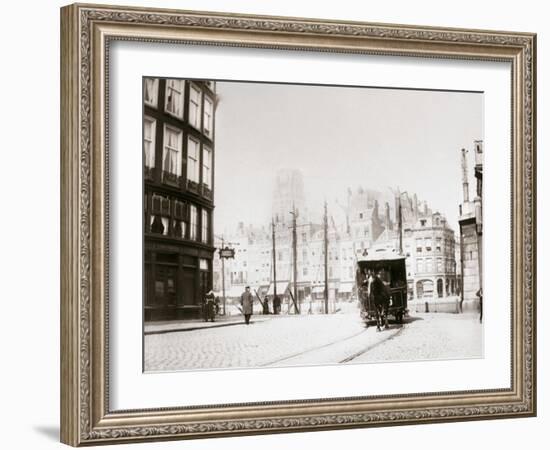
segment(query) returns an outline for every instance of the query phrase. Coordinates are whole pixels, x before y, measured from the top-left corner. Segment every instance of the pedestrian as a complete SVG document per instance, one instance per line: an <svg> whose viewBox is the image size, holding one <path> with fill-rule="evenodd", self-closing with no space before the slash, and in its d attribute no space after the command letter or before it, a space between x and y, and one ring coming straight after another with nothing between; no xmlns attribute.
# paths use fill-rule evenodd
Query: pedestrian
<svg viewBox="0 0 550 450"><path fill-rule="evenodd" d="M278 314L280 313L281 303L280 297L277 295L275 295L273 299L273 312L274 314Z"/></svg>
<svg viewBox="0 0 550 450"><path fill-rule="evenodd" d="M481 287L476 293L476 297L477 295L479 299L479 307L480 311L479 322L482 323L483 315L483 295Z"/></svg>
<svg viewBox="0 0 550 450"><path fill-rule="evenodd" d="M210 290L205 297L203 308L204 314L204 321L209 321L214 322L216 313L217 313L216 308L216 298L214 292Z"/></svg>
<svg viewBox="0 0 550 450"><path fill-rule="evenodd" d="M248 326L250 322L250 318L253 313L253 296L250 291L250 286L246 286L245 291L241 296L240 302L245 319L245 322Z"/></svg>
<svg viewBox="0 0 550 450"><path fill-rule="evenodd" d="M268 315L269 313L269 306L267 294L264 298L262 308L263 306L263 313L264 315Z"/></svg>

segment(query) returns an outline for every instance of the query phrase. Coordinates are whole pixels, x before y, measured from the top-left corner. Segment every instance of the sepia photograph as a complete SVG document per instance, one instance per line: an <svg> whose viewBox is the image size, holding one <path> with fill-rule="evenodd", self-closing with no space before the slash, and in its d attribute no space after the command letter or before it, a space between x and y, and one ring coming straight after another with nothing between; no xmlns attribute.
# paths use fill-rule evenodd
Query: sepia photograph
<svg viewBox="0 0 550 450"><path fill-rule="evenodd" d="M483 331L483 190L484 92L277 83L154 77L143 77L143 370L147 372L304 366L484 358Z"/></svg>

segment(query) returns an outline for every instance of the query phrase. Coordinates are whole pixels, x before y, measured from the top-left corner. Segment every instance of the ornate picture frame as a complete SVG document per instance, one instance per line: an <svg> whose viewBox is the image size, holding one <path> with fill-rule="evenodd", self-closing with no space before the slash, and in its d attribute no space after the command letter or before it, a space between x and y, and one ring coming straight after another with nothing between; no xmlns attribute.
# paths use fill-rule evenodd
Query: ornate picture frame
<svg viewBox="0 0 550 450"><path fill-rule="evenodd" d="M61 441L74 446L172 439L181 439L378 426L535 416L536 409L536 35L529 33L442 28L201 12L76 4L61 8ZM108 212L109 54L110 44L118 40L165 43L197 43L216 46L432 58L455 59L467 61L503 61L511 64L512 134L511 214L512 218L511 352L509 388L378 396L268 402L114 411L109 407L109 271Z"/></svg>

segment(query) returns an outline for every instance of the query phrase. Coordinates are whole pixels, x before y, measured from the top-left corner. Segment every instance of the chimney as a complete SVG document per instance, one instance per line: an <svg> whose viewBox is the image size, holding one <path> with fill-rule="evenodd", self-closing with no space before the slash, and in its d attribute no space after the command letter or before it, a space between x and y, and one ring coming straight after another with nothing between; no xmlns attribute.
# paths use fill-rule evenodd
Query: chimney
<svg viewBox="0 0 550 450"><path fill-rule="evenodd" d="M413 211L415 219L418 218L418 198L416 192L413 197Z"/></svg>
<svg viewBox="0 0 550 450"><path fill-rule="evenodd" d="M467 151L463 148L461 151L462 155L461 162L462 173L463 195L463 199L464 203L470 202L469 201L469 193L468 172L466 155Z"/></svg>

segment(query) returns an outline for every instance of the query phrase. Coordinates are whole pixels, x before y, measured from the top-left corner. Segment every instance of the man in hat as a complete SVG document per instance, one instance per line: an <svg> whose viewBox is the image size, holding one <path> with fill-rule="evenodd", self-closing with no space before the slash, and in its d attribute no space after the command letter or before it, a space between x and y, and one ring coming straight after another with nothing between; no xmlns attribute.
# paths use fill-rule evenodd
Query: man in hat
<svg viewBox="0 0 550 450"><path fill-rule="evenodd" d="M245 291L241 296L240 302L245 319L245 323L248 325L250 322L250 318L253 313L253 301L254 299L252 294L250 291L250 286L246 286Z"/></svg>

